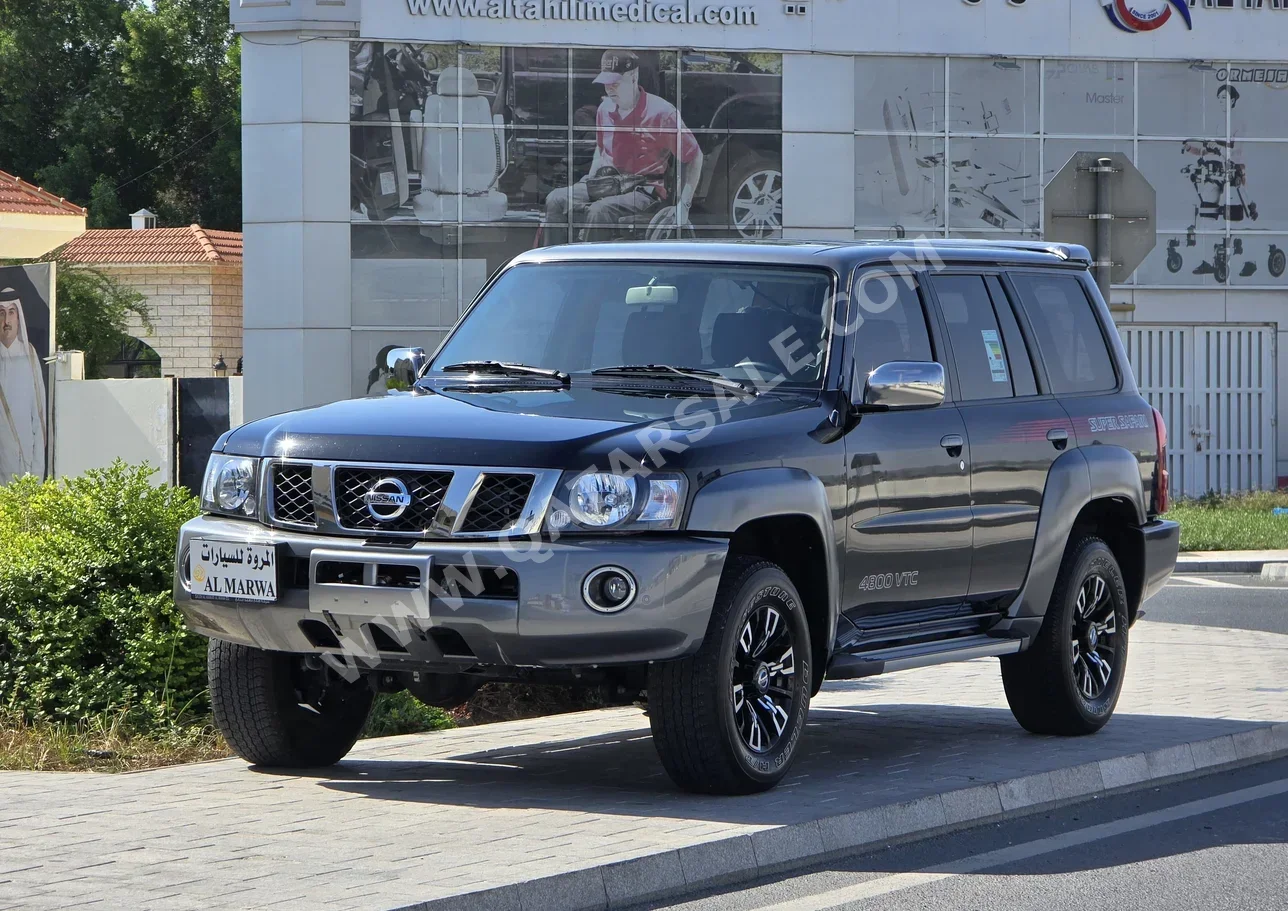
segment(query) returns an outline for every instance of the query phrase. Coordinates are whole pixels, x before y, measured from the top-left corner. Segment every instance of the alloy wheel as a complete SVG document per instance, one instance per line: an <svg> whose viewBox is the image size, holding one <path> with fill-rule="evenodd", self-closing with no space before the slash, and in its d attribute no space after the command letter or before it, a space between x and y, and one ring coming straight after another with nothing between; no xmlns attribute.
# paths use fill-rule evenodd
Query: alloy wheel
<svg viewBox="0 0 1288 911"><path fill-rule="evenodd" d="M1099 698L1108 688L1113 675L1118 643L1117 617L1109 583L1101 575L1094 573L1087 576L1080 586L1074 612L1071 643L1072 666L1075 683L1081 695L1089 701Z"/></svg>
<svg viewBox="0 0 1288 911"><path fill-rule="evenodd" d="M794 646L795 642L791 623L777 606L765 604L754 609L743 623L735 649L731 693L735 723L743 744L754 753L764 753L774 748L787 730L796 699Z"/></svg>
<svg viewBox="0 0 1288 911"><path fill-rule="evenodd" d="M775 236L782 226L782 172L772 167L751 172L737 188L730 201L732 222L743 238L762 238Z"/></svg>

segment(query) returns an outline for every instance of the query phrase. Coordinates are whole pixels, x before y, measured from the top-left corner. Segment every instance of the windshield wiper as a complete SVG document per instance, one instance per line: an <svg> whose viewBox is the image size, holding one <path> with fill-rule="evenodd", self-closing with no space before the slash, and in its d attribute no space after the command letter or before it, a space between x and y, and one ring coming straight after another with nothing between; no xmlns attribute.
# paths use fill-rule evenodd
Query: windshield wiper
<svg viewBox="0 0 1288 911"><path fill-rule="evenodd" d="M570 377L568 373L556 369L539 367L517 363L502 362L491 360L471 360L442 367L441 372L459 372L486 373L500 375L516 375L535 376L558 381L564 385L570 385Z"/></svg>
<svg viewBox="0 0 1288 911"><path fill-rule="evenodd" d="M758 395L758 391L750 385L724 376L718 372L699 368L659 364L623 365L596 369L591 371L592 375L648 376L664 379L677 379L700 380L722 388L737 390L752 396Z"/></svg>

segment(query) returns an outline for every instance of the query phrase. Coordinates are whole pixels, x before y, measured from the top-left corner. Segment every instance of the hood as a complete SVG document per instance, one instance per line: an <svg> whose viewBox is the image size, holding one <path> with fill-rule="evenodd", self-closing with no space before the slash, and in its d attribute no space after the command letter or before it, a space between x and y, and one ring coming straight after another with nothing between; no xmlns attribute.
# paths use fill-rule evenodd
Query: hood
<svg viewBox="0 0 1288 911"><path fill-rule="evenodd" d="M570 388L509 383L467 386L442 383L410 393L349 400L261 419L229 432L222 451L233 454L327 460L547 468L575 468L619 447L630 453L639 450L633 434L647 427L681 428L676 409L696 395L692 390L655 383L575 384ZM748 399L702 394L701 407L689 404L683 414L724 409L720 424L735 424L806 407L817 399L816 393L797 394L777 392Z"/></svg>

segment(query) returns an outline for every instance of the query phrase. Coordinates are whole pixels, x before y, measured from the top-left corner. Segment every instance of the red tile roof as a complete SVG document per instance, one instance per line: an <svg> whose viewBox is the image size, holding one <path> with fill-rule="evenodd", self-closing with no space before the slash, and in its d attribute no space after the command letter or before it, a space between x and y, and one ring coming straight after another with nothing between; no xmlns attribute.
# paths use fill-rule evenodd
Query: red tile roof
<svg viewBox="0 0 1288 911"><path fill-rule="evenodd" d="M0 212L7 212L24 214L86 216L86 210L4 171L0 171Z"/></svg>
<svg viewBox="0 0 1288 911"><path fill-rule="evenodd" d="M87 231L64 246L58 254L59 258L67 261L103 264L152 263L167 264L200 263L221 263L237 265L242 264L242 233L208 230L194 224L185 228L117 229L96 229Z"/></svg>

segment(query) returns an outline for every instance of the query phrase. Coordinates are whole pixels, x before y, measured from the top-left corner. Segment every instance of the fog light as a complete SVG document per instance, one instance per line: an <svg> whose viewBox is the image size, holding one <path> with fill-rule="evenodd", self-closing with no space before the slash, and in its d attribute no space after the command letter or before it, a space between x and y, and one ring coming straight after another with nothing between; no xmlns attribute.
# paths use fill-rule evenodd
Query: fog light
<svg viewBox="0 0 1288 911"><path fill-rule="evenodd" d="M607 566L596 569L587 575L583 584L583 597L589 607L601 613L613 613L623 610L630 605L636 595L637 587L634 579L628 571L619 567Z"/></svg>

